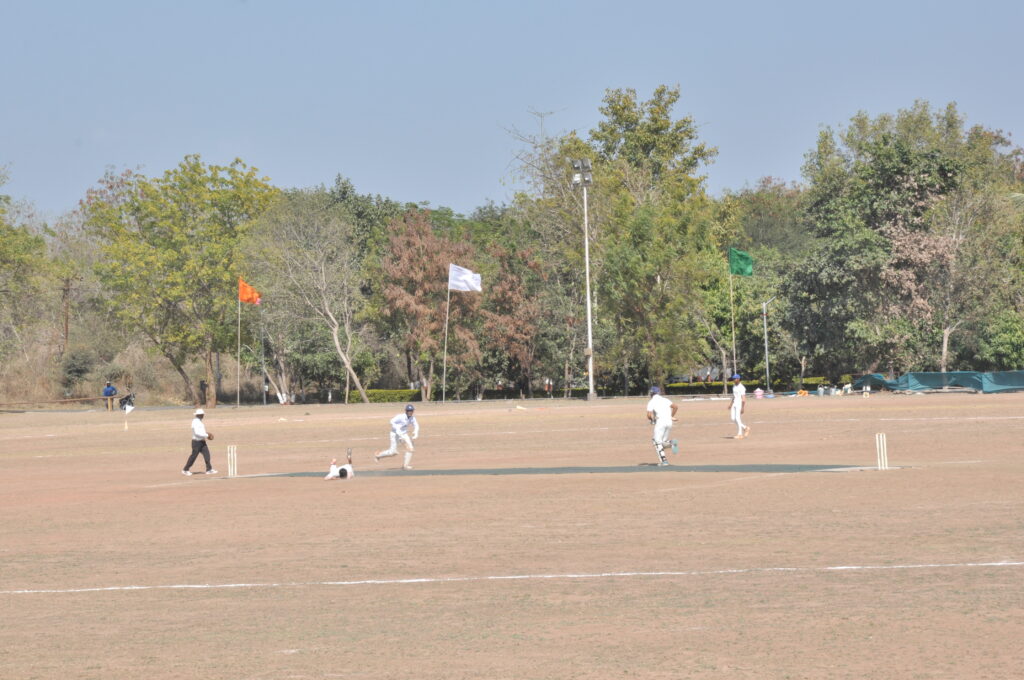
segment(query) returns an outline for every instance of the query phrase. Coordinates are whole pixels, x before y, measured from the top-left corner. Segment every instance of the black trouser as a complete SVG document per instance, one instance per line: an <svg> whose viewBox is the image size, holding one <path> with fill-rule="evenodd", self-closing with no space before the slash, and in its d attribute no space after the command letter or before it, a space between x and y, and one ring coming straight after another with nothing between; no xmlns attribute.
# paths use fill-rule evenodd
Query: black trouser
<svg viewBox="0 0 1024 680"><path fill-rule="evenodd" d="M191 467L200 453L204 456L207 471L212 469L209 449L205 440L192 440L192 450L184 470L188 471Z"/></svg>

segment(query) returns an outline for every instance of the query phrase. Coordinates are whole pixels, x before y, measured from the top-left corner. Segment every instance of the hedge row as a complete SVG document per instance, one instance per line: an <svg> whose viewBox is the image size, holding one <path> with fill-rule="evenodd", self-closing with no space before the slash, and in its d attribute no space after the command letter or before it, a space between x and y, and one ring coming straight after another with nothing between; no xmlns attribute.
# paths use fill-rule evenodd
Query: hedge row
<svg viewBox="0 0 1024 680"><path fill-rule="evenodd" d="M421 401L420 389L366 389L367 397L370 403L381 403L402 402ZM348 403L357 403L361 402L361 397L358 391L354 391L350 390L348 397Z"/></svg>
<svg viewBox="0 0 1024 680"><path fill-rule="evenodd" d="M673 383L665 385L667 393L673 395L721 395L723 391L723 384L720 380L709 382L695 382ZM367 389L366 393L370 403L417 402L422 401L419 389ZM520 399L518 390L505 390L485 390L483 396L485 400ZM821 385L832 385L832 381L824 377L808 377L803 379L803 390L814 391ZM588 392L588 387L570 389L569 398L586 399ZM611 396L621 396L621 392L598 386L594 388L600 397ZM773 381L774 391L796 390L796 384L784 384L780 381ZM348 403L357 403L362 401L357 391L350 391ZM547 398L547 394L537 389L533 394L534 399ZM839 385L852 381L849 375L840 376ZM563 389L554 390L553 397L562 398L565 394ZM747 386L750 391L761 385L755 383ZM457 395L448 395L448 399L453 401L457 399ZM435 400L439 400L440 394L434 393Z"/></svg>

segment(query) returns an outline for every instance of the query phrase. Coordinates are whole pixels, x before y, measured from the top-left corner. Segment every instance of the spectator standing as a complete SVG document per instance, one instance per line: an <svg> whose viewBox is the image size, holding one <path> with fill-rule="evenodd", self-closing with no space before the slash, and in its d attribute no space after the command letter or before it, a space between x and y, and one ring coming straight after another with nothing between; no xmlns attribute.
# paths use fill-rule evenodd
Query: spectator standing
<svg viewBox="0 0 1024 680"><path fill-rule="evenodd" d="M114 397L118 394L116 387L114 387L110 381L107 381L104 388L103 387L102 395L105 399L106 403L106 410L111 411L113 410Z"/></svg>

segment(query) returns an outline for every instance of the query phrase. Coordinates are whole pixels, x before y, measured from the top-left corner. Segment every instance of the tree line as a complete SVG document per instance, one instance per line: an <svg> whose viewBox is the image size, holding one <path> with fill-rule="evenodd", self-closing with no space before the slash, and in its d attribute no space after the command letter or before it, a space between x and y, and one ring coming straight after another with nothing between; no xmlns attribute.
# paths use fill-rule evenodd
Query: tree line
<svg viewBox="0 0 1024 680"><path fill-rule="evenodd" d="M442 364L447 363L447 393L469 399L499 385L528 396L550 379L560 395L587 382L583 194L572 182L572 160L589 160L593 177L587 207L596 379L606 393L629 393L707 368L764 376L765 326L774 388L796 385L803 377L918 370L1003 370L1024 368L1024 157L1005 132L967 125L954 103L938 110L922 100L892 115L855 114L844 127L824 129L805 157L802 182L762 178L757 185L711 197L704 183L717 151L702 141L692 117L675 115L680 89L661 85L644 101L631 88L606 91L597 128L553 137L516 133L522 149L516 160L521 189L507 205L484 204L468 215L361 193L341 174L329 185L283 190L241 160L217 167L192 154L160 176L110 171L84 196L78 209L48 224L32 217L30 208L0 196L0 386L7 401L22 394L66 396L95 380L121 377L136 384L162 380L152 367L157 362L177 376L176 399L200 402L199 382L222 388L224 364L233 361L240 335L247 386L264 371L274 392L286 395L327 389L366 400L369 388L416 388L424 399L439 398ZM449 262L482 273L483 293L447 292ZM731 277L726 254L731 247L753 255L754 276ZM260 291L263 303L238 311L237 282L240 277Z"/></svg>

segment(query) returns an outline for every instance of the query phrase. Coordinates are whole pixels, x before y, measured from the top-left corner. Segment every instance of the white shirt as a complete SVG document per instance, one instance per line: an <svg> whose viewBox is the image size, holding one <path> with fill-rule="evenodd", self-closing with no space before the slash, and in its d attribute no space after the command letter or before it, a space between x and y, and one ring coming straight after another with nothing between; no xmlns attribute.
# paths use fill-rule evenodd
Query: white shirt
<svg viewBox="0 0 1024 680"><path fill-rule="evenodd" d="M193 440L206 440L208 435L203 422L200 418L194 416L191 426Z"/></svg>
<svg viewBox="0 0 1024 680"><path fill-rule="evenodd" d="M646 411L650 412L654 412L656 422L671 422L672 416L672 402L661 394L657 394L652 396L647 405Z"/></svg>
<svg viewBox="0 0 1024 680"><path fill-rule="evenodd" d="M404 412L398 414L391 419L390 423L392 431L399 435L406 435L410 426L413 428L413 438L418 437L419 428L418 423L414 416L407 416Z"/></svg>
<svg viewBox="0 0 1024 680"><path fill-rule="evenodd" d="M346 478L350 478L354 477L354 469L351 464L340 465L333 464L329 466L329 471L325 478L325 479L340 478L342 469L347 472Z"/></svg>
<svg viewBox="0 0 1024 680"><path fill-rule="evenodd" d="M733 398L732 407L739 407L742 403L746 392L746 388L742 383L738 383L733 386Z"/></svg>

